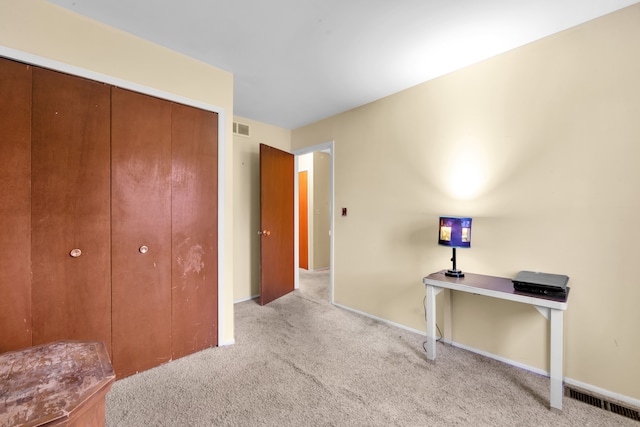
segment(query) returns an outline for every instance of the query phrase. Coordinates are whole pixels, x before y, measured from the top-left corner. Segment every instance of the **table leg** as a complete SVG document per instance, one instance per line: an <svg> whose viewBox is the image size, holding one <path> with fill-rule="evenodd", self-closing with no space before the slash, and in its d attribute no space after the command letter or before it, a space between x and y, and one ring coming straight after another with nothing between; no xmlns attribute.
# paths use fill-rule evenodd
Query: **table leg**
<svg viewBox="0 0 640 427"><path fill-rule="evenodd" d="M435 363L436 355L436 306L435 299L437 292L440 289L430 285L426 285L426 323L427 321L426 330L426 341L427 359Z"/></svg>
<svg viewBox="0 0 640 427"><path fill-rule="evenodd" d="M441 333L442 333L442 340L444 344L452 345L452 304L453 292L449 289L441 289L444 291L443 294L442 306L443 310L443 321Z"/></svg>
<svg viewBox="0 0 640 427"><path fill-rule="evenodd" d="M551 309L550 312L550 398L550 406L555 409L562 410L563 384L563 310Z"/></svg>

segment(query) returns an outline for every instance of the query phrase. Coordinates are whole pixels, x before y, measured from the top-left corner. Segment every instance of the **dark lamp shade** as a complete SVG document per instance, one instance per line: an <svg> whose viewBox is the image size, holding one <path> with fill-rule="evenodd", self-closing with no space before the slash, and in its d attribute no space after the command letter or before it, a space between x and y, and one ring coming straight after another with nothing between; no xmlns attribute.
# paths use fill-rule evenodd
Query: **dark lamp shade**
<svg viewBox="0 0 640 427"><path fill-rule="evenodd" d="M438 244L441 245L456 248L469 248L471 244L471 230L472 218L444 216L440 217L439 234Z"/></svg>

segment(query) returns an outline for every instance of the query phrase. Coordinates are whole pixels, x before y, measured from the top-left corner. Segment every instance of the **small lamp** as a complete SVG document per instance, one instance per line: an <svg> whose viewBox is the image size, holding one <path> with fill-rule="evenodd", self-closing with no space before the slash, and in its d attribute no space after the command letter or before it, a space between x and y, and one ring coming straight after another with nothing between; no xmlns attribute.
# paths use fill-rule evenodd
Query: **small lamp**
<svg viewBox="0 0 640 427"><path fill-rule="evenodd" d="M441 216L439 220L439 235L438 244L441 245L451 247L453 252L451 260L453 264L452 269L446 271L444 275L451 277L464 277L464 273L456 268L456 248L469 248L471 243L471 228L472 218L445 216Z"/></svg>

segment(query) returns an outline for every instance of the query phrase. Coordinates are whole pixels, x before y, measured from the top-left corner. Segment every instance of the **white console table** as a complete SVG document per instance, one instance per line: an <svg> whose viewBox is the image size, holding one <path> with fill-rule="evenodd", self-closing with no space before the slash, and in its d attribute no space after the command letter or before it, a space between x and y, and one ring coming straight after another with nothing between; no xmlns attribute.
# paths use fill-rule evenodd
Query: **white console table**
<svg viewBox="0 0 640 427"><path fill-rule="evenodd" d="M513 288L511 279L467 273L461 278L447 277L444 270L424 277L423 282L426 286L427 342L427 358L434 363L436 359L436 311L435 296L443 290L453 290L513 301L533 305L550 323L550 407L562 410L563 376L563 313L567 307L567 298L561 298L530 294L517 291ZM443 330L443 337L446 342L451 342L451 300L448 291L445 295L444 309L445 323Z"/></svg>

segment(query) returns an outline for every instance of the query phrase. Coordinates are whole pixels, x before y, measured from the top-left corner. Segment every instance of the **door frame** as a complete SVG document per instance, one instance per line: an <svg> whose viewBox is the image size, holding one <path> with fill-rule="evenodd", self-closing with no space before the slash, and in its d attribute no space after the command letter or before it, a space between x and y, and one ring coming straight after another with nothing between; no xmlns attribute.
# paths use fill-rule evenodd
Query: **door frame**
<svg viewBox="0 0 640 427"><path fill-rule="evenodd" d="M218 347L235 344L235 338L231 336L230 340L224 340L225 320L225 288L224 259L225 237L224 232L225 218L224 214L225 206L225 190L226 112L224 108L187 98L181 96L142 85L54 60L7 47L0 46L0 56L24 63L50 69L99 82L113 85L125 89L190 106L218 114L218 249Z"/></svg>
<svg viewBox="0 0 640 427"><path fill-rule="evenodd" d="M299 172L298 164L299 156L310 153L321 151L328 152L330 156L330 181L329 185L330 191L330 210L330 272L329 299L331 304L334 304L334 240L335 236L334 217L334 160L334 141L332 140L327 142L290 151L295 156L294 167L294 173L296 178ZM296 266L294 277L294 289L298 289L300 281L299 266L299 210L297 207L299 203L298 190L298 180L294 178L294 205L297 209L294 209L294 265Z"/></svg>

